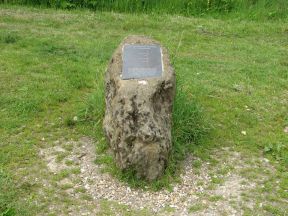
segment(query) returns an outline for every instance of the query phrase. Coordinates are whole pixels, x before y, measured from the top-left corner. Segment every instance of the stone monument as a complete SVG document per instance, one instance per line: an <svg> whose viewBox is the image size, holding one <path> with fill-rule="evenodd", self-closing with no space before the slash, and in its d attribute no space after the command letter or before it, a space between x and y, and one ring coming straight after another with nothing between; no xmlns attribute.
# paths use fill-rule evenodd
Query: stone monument
<svg viewBox="0 0 288 216"><path fill-rule="evenodd" d="M122 170L129 169L133 169L136 173L138 177L151 181L156 179L162 175L167 165L172 140L171 135L172 109L175 92L175 73L170 63L167 50L154 40L143 36L128 36L120 45L116 50L107 69L105 78L106 92L105 98L106 102L106 111L103 125L105 134L113 152L117 166Z"/></svg>

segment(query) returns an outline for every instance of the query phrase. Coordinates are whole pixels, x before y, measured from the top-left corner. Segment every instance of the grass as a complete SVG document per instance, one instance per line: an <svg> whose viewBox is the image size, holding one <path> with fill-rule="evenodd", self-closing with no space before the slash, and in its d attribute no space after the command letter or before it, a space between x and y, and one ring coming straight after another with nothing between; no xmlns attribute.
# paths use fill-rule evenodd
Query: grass
<svg viewBox="0 0 288 216"><path fill-rule="evenodd" d="M2 215L32 215L36 212L48 212L49 203L71 205L77 202L66 197L62 202L57 191L44 188L47 199L41 199L37 191L43 187L35 178L50 178L49 174L45 173L46 165L38 154L39 148L50 146L57 140L62 139L70 140L85 136L94 137L98 144L98 150L104 152L107 147L102 132L102 122L104 107L104 99L103 76L112 53L124 37L131 34L136 34L152 36L166 46L173 57L173 65L177 73L178 90L174 110L173 144L174 148L170 165L163 179L154 183L154 188L170 185L172 175L177 177L177 161L183 159L188 150L203 161L210 161L209 156L213 150L223 147L231 147L249 157L267 157L277 170L266 183L265 192L259 185L258 194L265 194L266 201L276 203L287 199L287 168L288 158L287 134L283 130L288 124L287 108L288 104L288 62L286 56L288 56L288 21L253 21L234 19L189 18L177 16L152 14L148 16L144 14L93 13L85 10L68 11L47 9L40 9L0 5L0 11L0 175L0 210ZM264 210L272 213L285 212L279 206L267 204ZM68 170L55 177L55 183L62 178L79 172L79 170ZM122 179L139 187L139 182L127 175L118 174ZM114 164L110 157L104 154L102 163ZM279 187L273 187L274 181L279 181ZM196 168L201 166L200 162L194 162ZM180 47L178 47L180 38L182 38ZM251 175L251 171L242 175ZM59 154L59 161L64 158ZM245 136L241 131L247 131ZM118 171L112 167L112 172ZM209 134L205 133L209 127Z"/></svg>
<svg viewBox="0 0 288 216"><path fill-rule="evenodd" d="M250 19L265 19L269 20L278 19L283 19L287 18L288 4L286 0L207 0L160 0L156 1L152 0L14 0L8 2L11 3L58 8L66 9L85 8L100 11L113 11L129 13L137 13L180 14L186 16L209 16L218 17L233 16L244 17ZM2 0L5 4L6 0Z"/></svg>
<svg viewBox="0 0 288 216"><path fill-rule="evenodd" d="M204 209L208 207L201 203L197 203L195 204L194 205L190 207L189 212L190 213L199 211Z"/></svg>

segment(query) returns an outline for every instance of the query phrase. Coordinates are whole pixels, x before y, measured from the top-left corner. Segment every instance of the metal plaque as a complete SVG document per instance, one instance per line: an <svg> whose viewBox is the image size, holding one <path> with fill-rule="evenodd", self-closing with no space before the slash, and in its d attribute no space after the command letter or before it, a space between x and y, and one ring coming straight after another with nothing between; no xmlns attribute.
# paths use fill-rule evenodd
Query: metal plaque
<svg viewBox="0 0 288 216"><path fill-rule="evenodd" d="M159 45L124 45L123 50L123 62L122 75L122 79L126 80L129 79L137 79L153 77L161 77L163 69L162 62L162 53L161 49Z"/></svg>

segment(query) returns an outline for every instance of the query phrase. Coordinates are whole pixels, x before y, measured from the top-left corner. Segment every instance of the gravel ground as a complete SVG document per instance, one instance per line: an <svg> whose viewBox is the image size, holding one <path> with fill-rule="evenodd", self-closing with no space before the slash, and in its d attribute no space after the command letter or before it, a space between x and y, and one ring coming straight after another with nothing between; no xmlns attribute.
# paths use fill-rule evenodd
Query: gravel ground
<svg viewBox="0 0 288 216"><path fill-rule="evenodd" d="M139 189L130 188L127 184L119 181L110 175L106 173L101 172L102 166L94 163L95 159L95 145L91 139L86 137L76 141L56 142L54 147L40 150L40 154L46 162L48 168L52 173L56 174L65 169L72 168L63 161L57 163L57 155L67 153L65 160L75 161L73 166L80 168L80 173L73 177L65 178L58 183L59 187L66 184L73 183L73 178L81 178L71 189L67 190L70 195L76 199L80 199L80 195L76 192L77 188L84 187L86 191L93 199L92 201L96 203L101 200L107 200L126 205L135 210L143 209L145 208L151 210L151 214L156 215L240 215L244 214L240 207L245 203L242 198L241 194L250 190L255 187L256 182L247 181L238 174L240 170L252 166L245 163L238 163L243 160L242 155L227 148L215 153L215 158L220 158L220 154L225 156L218 168L226 168L232 165L234 171L229 171L223 175L215 174L210 174L216 171L211 171L209 163L203 163L196 173L192 166L194 160L199 160L191 156L184 162L183 171L181 175L181 183L173 185L173 191L163 190L155 192ZM222 184L213 184L213 178L222 178ZM252 208L256 204L248 200L246 204ZM68 151L63 147L68 145L73 146L72 150ZM84 215L94 215L95 213L89 212L80 212ZM271 169L267 164L267 160L263 160L262 164ZM190 207L196 205L200 206L194 211ZM170 209L168 212L164 209Z"/></svg>

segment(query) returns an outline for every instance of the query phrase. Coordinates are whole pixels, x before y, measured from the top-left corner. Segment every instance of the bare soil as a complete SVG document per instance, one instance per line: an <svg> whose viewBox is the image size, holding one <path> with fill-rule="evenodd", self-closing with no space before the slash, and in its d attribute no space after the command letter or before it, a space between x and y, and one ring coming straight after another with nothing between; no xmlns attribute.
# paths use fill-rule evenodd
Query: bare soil
<svg viewBox="0 0 288 216"><path fill-rule="evenodd" d="M183 171L181 175L181 183L173 184L173 191L169 191L164 189L157 192L153 192L141 189L130 188L127 184L121 182L109 174L102 172L102 166L94 163L97 156L93 140L87 137L84 137L78 141L57 141L53 147L40 150L40 154L47 165L48 170L52 175L56 175L66 170L80 169L80 172L67 176L60 180L55 184L48 184L52 187L56 187L58 191L64 188L65 192L74 200L83 198L83 190L78 190L84 188L85 194L92 198L87 200L87 204L95 208L76 208L72 205L68 215L96 215L98 211L99 202L105 200L127 206L132 210L149 209L150 214L162 215L243 215L243 208L252 208L258 204L242 195L250 192L266 177L264 173L254 179L246 177L241 174L246 170L252 169L259 165L273 173L274 169L270 164L268 160L263 158L259 160L249 159L229 148L224 148L215 152L213 157L219 162L213 166L208 162L201 161L201 166L198 168L193 168L194 162L200 159L189 156L183 165ZM60 154L65 155L64 159L59 160ZM57 210L51 206L51 211Z"/></svg>

